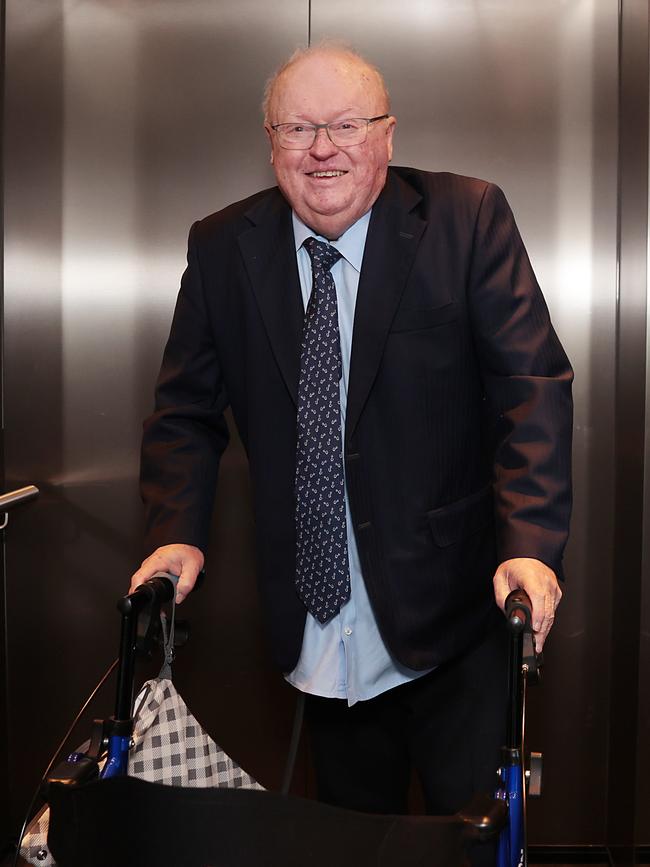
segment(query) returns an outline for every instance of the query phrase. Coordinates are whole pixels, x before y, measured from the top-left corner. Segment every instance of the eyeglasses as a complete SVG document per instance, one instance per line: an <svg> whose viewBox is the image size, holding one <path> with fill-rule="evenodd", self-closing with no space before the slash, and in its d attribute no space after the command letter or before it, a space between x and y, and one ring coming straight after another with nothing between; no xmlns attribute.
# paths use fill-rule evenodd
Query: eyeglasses
<svg viewBox="0 0 650 867"><path fill-rule="evenodd" d="M311 148L320 129L325 129L331 142L338 147L347 147L357 145L366 141L369 124L388 118L388 113L383 115L370 118L348 118L334 122L322 124L296 123L298 122L274 124L270 126L277 135L280 146L286 149L306 150Z"/></svg>

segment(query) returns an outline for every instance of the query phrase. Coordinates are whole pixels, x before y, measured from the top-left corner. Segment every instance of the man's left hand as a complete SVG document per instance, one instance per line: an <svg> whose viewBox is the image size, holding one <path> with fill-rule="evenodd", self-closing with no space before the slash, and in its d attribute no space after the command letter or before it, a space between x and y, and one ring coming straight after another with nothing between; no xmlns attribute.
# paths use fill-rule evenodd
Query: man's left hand
<svg viewBox="0 0 650 867"><path fill-rule="evenodd" d="M520 588L526 591L532 603L532 622L535 635L535 644L537 652L541 652L547 636L552 626L556 609L563 595L554 571L541 561L531 558L514 558L501 563L494 576L493 581L496 603L503 611L506 598L511 591Z"/></svg>

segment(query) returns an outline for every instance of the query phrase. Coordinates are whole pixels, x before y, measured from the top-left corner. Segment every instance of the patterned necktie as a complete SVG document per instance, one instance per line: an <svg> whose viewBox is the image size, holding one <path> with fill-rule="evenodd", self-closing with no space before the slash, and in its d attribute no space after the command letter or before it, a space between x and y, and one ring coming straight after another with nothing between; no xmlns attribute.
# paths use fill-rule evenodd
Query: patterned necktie
<svg viewBox="0 0 650 867"><path fill-rule="evenodd" d="M301 351L298 405L296 469L296 523L297 539L296 584L298 594L312 615L323 624L332 618L349 598L350 592L341 437L340 399L339 386L342 370L336 291L330 269L341 255L336 249L312 237L303 242L312 262L313 288L306 311Z"/></svg>

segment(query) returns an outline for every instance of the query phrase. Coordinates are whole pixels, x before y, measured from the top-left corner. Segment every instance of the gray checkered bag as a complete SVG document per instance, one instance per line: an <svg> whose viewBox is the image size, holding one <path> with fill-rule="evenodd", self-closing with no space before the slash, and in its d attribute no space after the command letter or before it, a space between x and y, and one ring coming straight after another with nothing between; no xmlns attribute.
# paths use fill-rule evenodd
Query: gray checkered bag
<svg viewBox="0 0 650 867"><path fill-rule="evenodd" d="M158 677L145 683L135 702L133 745L129 752L128 775L152 782L188 787L218 787L262 789L260 785L228 756L209 736L194 717L172 683L171 665L174 657L175 600L172 600L172 616L169 622L164 612L160 614L164 646L164 662Z"/></svg>
<svg viewBox="0 0 650 867"><path fill-rule="evenodd" d="M145 683L134 705L140 708L134 724L133 746L129 753L128 775L153 782L186 787L211 787L243 788L262 790L261 786L223 751L203 729L191 713L169 678L163 677Z"/></svg>

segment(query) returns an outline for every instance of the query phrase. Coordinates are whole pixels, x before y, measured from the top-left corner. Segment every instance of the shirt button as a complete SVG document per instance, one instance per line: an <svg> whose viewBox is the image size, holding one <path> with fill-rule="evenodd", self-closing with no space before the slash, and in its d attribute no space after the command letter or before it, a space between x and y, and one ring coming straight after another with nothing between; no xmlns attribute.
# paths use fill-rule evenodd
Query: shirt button
<svg viewBox="0 0 650 867"><path fill-rule="evenodd" d="M352 628L348 626L346 626L343 631L346 636L350 636L352 633Z"/></svg>

